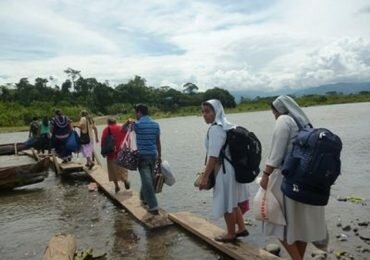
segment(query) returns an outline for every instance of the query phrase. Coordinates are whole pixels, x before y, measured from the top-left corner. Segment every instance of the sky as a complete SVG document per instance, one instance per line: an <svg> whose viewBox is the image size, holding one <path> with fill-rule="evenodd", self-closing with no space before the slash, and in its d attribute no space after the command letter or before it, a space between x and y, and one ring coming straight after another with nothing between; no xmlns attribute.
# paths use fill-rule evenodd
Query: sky
<svg viewBox="0 0 370 260"><path fill-rule="evenodd" d="M206 1L160 0L23 0L0 0L0 84L13 83L26 76L32 81L37 77L53 77L52 84L61 84L67 77L63 71L69 67L81 71L83 78L94 77L103 82L108 80L112 86L125 82L137 75L146 79L149 86L169 86L180 90L184 83L191 82L203 90L219 86L229 90L277 90L283 88L297 89L341 82L370 82L370 0L259 0L210 0Z"/></svg>

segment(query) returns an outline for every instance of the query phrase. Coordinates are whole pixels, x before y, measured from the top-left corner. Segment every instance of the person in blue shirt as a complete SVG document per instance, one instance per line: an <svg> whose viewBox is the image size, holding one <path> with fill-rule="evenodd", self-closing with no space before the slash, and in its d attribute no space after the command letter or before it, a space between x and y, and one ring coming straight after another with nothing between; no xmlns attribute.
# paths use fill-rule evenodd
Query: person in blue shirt
<svg viewBox="0 0 370 260"><path fill-rule="evenodd" d="M153 183L154 183L154 171L157 159L161 163L161 153L160 130L159 124L153 120L149 115L148 107L142 103L135 106L135 111L137 120L134 125L134 130L135 130L137 146L139 153L139 170L142 184L140 194L141 199L143 203L148 205L148 210L151 214L158 215L159 213L158 209L159 209Z"/></svg>

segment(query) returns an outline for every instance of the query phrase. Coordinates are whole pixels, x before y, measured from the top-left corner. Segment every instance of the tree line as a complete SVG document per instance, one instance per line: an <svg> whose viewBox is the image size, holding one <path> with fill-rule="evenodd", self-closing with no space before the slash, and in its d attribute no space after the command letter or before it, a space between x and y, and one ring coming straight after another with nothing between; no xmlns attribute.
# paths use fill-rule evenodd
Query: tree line
<svg viewBox="0 0 370 260"><path fill-rule="evenodd" d="M52 110L57 108L61 109L75 121L78 117L79 111L86 109L96 115L111 115L131 113L134 105L138 103L147 103L151 108L152 112L175 112L182 109L195 106L199 109L201 102L208 99L215 98L220 99L226 108L232 108L236 106L235 98L226 90L216 87L209 89L204 92L199 92L197 86L190 82L183 85L182 91L166 86L162 86L158 87L148 86L145 79L139 76L135 76L126 83L122 83L115 86L111 86L108 81L104 82L100 82L95 78L86 78L82 76L80 71L69 68L64 71L67 77L65 81L60 85L53 85L53 77L45 78L37 77L32 84L28 78L21 78L17 84L0 86L0 126L21 126L29 123L34 115L39 117L52 114Z"/></svg>

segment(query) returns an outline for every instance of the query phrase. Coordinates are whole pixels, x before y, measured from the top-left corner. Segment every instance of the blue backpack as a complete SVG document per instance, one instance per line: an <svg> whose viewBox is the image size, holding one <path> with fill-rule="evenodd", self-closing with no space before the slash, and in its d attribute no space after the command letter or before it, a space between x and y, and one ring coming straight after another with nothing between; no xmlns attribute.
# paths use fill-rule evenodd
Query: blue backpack
<svg viewBox="0 0 370 260"><path fill-rule="evenodd" d="M323 128L302 128L295 139L291 153L285 158L282 170L284 177L281 189L286 196L296 201L312 205L327 205L330 194L330 189L340 174L341 166L340 154L342 149L342 143L340 138L327 129Z"/></svg>

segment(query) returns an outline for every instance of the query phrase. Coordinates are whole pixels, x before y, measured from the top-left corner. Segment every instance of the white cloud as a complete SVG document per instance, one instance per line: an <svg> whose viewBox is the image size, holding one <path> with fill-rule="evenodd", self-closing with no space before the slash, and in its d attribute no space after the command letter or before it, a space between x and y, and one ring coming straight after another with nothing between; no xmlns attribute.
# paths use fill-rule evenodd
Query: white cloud
<svg viewBox="0 0 370 260"><path fill-rule="evenodd" d="M276 89L287 86L294 88L346 81L361 81L370 80L370 39L368 3L362 0L352 1L339 0L317 1L267 1L255 7L254 2L240 1L240 11L227 1L218 2L214 1L126 1L112 0L108 1L61 1L53 0L46 3L42 1L1 1L0 6L0 21L7 21L0 31L2 35L20 37L18 45L24 48L23 53L6 43L7 39L0 40L0 72L0 83L19 81L20 77L55 76L61 80L66 79L63 70L67 67L79 69L85 77L92 77L113 82L123 82L137 74L146 78L149 85L157 86L166 85L179 87L184 83L190 81L196 83L202 89L217 86L232 89ZM30 55L36 47L49 52L47 56ZM39 46L36 41L42 39ZM31 44L25 46L24 41Z"/></svg>

